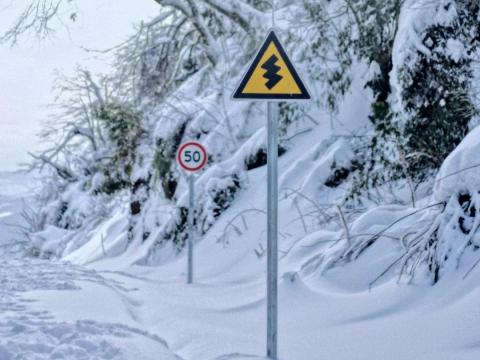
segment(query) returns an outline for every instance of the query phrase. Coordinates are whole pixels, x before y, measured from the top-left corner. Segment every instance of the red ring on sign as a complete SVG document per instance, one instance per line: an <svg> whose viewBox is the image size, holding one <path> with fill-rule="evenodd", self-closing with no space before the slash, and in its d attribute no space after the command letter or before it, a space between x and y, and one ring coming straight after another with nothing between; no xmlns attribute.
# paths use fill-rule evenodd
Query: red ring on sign
<svg viewBox="0 0 480 360"><path fill-rule="evenodd" d="M182 144L177 153L177 161L181 168L187 171L194 172L201 170L206 164L208 160L208 156L205 147L201 144L195 141L190 141L183 144ZM182 153L184 149L189 146L194 146L200 149L200 150L203 154L204 159L203 160L199 165L193 168L188 167L187 165L183 163L181 156Z"/></svg>

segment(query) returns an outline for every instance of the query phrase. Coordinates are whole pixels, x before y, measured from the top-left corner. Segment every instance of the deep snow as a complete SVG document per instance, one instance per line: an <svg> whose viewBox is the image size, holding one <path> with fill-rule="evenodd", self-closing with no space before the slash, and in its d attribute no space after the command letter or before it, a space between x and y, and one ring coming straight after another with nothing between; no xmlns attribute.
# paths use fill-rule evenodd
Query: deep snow
<svg viewBox="0 0 480 360"><path fill-rule="evenodd" d="M262 167L249 173L249 187L240 193L233 205L195 246L195 285L185 285L185 256L166 256L161 266L151 267L133 264L130 258L139 258L132 250L119 256L91 256L97 252L109 251L102 242L90 242L67 256L72 263L34 259L22 256L17 252L2 250L0 314L0 359L183 359L187 360L236 359L262 359L265 349L265 219L262 213L254 210L244 213L244 222L237 215L244 209L265 209L266 168ZM320 128L301 135L296 141L300 144L280 159L282 196L280 204L280 248L279 349L280 359L291 360L364 360L472 360L480 357L478 294L479 267L463 280L464 268L448 274L435 287L399 284L394 272L388 272L370 290L370 283L397 258L401 250L398 241L382 238L354 262L322 272L308 264L313 257L336 242L342 227L321 228L313 217L306 216L302 224L295 202L305 215L312 205L292 195L287 189L301 187L306 194L318 191L316 178L332 159L333 154L348 154L347 147L340 152L338 143L318 142L327 132ZM10 184L10 190L0 198L2 211L1 245L20 239L8 224L21 223L18 213L22 203L21 196L28 200L29 190L19 189L19 177L12 179L12 175L2 174L2 185ZM379 209L357 220L351 231L360 233L374 222L379 229L404 215L409 209L391 206ZM121 217L111 217L104 227L105 234L122 233ZM323 190L325 203L335 201L335 190Z"/></svg>
<svg viewBox="0 0 480 360"><path fill-rule="evenodd" d="M184 178L179 184L177 201L167 202L155 188L151 190L134 238L127 238L131 220L128 194L122 192L107 204L81 191L82 183L75 183L63 193L74 214L87 215L93 212L92 221L77 231L49 225L26 241L18 229L25 224L19 212L33 201L30 178L22 174L0 173L0 181L0 341L0 360L33 359L150 359L219 360L262 359L265 352L266 167L244 171L245 159L265 144L264 107L254 106L249 111L248 121L235 121L236 115L247 113L247 103L231 103L225 94L221 110L214 95L193 100L183 95L174 102L194 117L192 129L210 128L201 139L218 160L197 179L198 194L207 193L227 181L240 168L242 186L230 208L217 218L207 213L208 232L195 242L194 285L186 285L186 257L168 241L159 249L162 227L179 205L185 205L187 196ZM432 189L426 188L433 180L418 190L416 207L408 205L408 188L401 180L381 194L383 206L370 202L362 209L350 212L342 201L349 183L330 188L325 184L334 166L348 168L353 157L351 135L365 134L372 98L364 86L366 73L376 71L357 64L351 68L356 77L337 114L326 114L311 108L312 123L303 118L290 126L285 137L288 150L280 159L280 212L279 355L282 360L471 360L480 358L478 292L479 266L471 268L479 258L474 246L463 252L461 244L472 237L458 235L458 215L465 212L458 203L459 192L478 193L478 131L474 130L444 164ZM449 256L450 266L443 269L439 283L406 282L398 273L398 260L408 251L407 234L417 235L438 220L445 235L440 256L460 251L463 255L455 268L455 256ZM402 16L394 52L393 93L399 95L398 70L412 51L422 50L418 34L436 18L417 5ZM159 122L157 112L149 119L158 139L170 139L185 115L177 115L170 123ZM193 94L197 76L178 90L179 95ZM234 123L225 125L206 115L218 111ZM141 179L149 170L147 161L134 171L133 180ZM420 210L435 201L450 201L446 211L436 208ZM454 60L463 54L457 43L449 43L449 53ZM51 260L32 258L28 250L32 245ZM143 144L142 152L151 157L152 144ZM347 216L346 226L339 220L342 205ZM438 21L448 21L450 15L447 10ZM363 251L355 252L361 243L370 243ZM212 205L205 199L202 208Z"/></svg>

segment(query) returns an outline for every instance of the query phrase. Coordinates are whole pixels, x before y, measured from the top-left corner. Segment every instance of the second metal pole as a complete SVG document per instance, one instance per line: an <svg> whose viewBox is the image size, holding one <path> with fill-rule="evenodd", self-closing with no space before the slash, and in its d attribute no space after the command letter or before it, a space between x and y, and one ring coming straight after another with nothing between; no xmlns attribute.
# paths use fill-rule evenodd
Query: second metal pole
<svg viewBox="0 0 480 360"><path fill-rule="evenodd" d="M268 140L267 159L268 163L267 168L268 177L267 204L267 358L277 360L277 339L278 307L278 290L277 286L278 272L278 246L277 242L278 226L278 128L278 124L279 110L278 103L274 102L268 102Z"/></svg>
<svg viewBox="0 0 480 360"><path fill-rule="evenodd" d="M189 200L188 223L188 260L187 281L188 285L193 283L193 246L195 233L194 224L194 220L195 198L194 191L195 179L193 174L190 174L188 179L189 185Z"/></svg>

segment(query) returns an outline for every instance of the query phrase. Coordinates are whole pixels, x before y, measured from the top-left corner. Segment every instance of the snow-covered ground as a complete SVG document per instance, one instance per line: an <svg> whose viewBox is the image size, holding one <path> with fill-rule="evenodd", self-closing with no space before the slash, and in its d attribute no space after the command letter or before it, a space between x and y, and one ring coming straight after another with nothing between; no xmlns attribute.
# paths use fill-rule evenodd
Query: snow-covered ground
<svg viewBox="0 0 480 360"><path fill-rule="evenodd" d="M161 337L143 330L139 323L130 319L129 294L130 290L112 279L107 279L93 270L58 262L34 259L23 255L20 246L15 246L21 239L18 226L24 225L20 212L25 204L31 201L29 194L30 183L23 174L2 173L0 179L0 282L0 360L26 359L83 359L87 360L108 359L178 359ZM69 316L61 317L57 311L64 311ZM96 314L86 312L88 308L97 312ZM41 294L47 295L43 300ZM102 313L110 316L101 316Z"/></svg>
<svg viewBox="0 0 480 360"><path fill-rule="evenodd" d="M244 212L244 222L238 213L247 208L264 209L266 168L262 167L249 173L249 185L203 239L198 240L195 249L195 285L185 285L185 256L166 258L162 266L150 267L132 264L129 258L137 255L128 251L117 257L102 256L102 260L92 262L94 251L105 251L101 244L89 243L66 257L71 263L28 258L4 245L20 239L11 225L23 222L18 214L23 202L29 203L29 189L23 186L25 176L2 173L0 252L2 266L0 270L0 359L154 359L217 360L262 359L265 352L265 218L259 211ZM301 221L293 202L293 196L280 201L281 253L279 295L279 359L290 360L385 360L472 360L480 358L480 309L478 305L480 268L464 279L465 269L447 274L435 287L398 284L395 274L388 273L370 289L369 284L399 256L399 243L383 237L356 261L322 274L304 265L327 245L321 243L338 235L315 227L307 216ZM298 180L307 194L335 149L321 143L321 128L298 136L299 145L280 159L280 188L298 187ZM401 217L406 211L390 207L365 216L364 222L369 224L368 216L381 226ZM114 221L105 231L119 228ZM334 198L336 193L324 191L327 196Z"/></svg>
<svg viewBox="0 0 480 360"><path fill-rule="evenodd" d="M221 57L217 66L186 75L189 79L173 90L171 100L159 107L145 88L135 100L145 104L145 137L138 143L138 162L127 179L141 185L139 191L120 184L113 194L101 187L109 170L131 166L130 161L96 166L115 145L102 139L99 150L72 152L72 171L78 174L58 182L43 179L45 196L50 198L38 213L47 218L25 237L25 208L32 206L35 181L25 174L0 171L0 360L92 359L219 360L265 359L266 307L266 166L248 167L246 161L265 146L265 108L261 104L233 103L228 97L241 63L227 61ZM480 235L478 159L480 128L475 128L445 162L436 178L430 177L415 191L402 179L371 190L360 206L343 202L352 184L351 172L357 170L352 142L371 132L372 99L371 82L379 64L352 63L352 85L338 105L338 113L326 113L317 104L296 109L292 106L292 119L283 118L282 146L288 151L280 157L279 248L279 360L472 360L480 358L479 257ZM194 285L186 285L186 251L179 251L181 236L173 236L169 228L181 228L181 215L187 199L186 181L170 161L176 146L164 144L195 137L205 144L213 160L197 180L197 215L204 234L195 240ZM402 69L409 58L414 64L426 26L454 13L454 6L436 6L438 17L413 1L397 24L399 28L394 47L391 98L401 109ZM159 177L175 179L175 195L170 200L155 179L158 165L166 170ZM29 149L7 130L5 140L16 144L3 154L12 163L16 147ZM92 36L107 28L102 16L88 16ZM158 80L156 60L147 55L146 80ZM87 12L108 11L112 0L103 0L103 7L92 0ZM70 134L82 135L87 113L79 118ZM260 33L263 15L248 17L255 31ZM231 54L244 39L238 41L219 41ZM17 82L23 96L24 88L16 71L6 71L7 78ZM318 78L311 88L315 98L323 97ZM453 61L459 61L459 47L447 46ZM25 131L17 120L7 119L8 128ZM278 16L282 28L289 29L288 16ZM111 15L110 21L132 16L125 7L120 17ZM3 101L13 108L11 86ZM296 4L286 10L298 23ZM230 192L235 194L214 201L217 192ZM316 53L313 61L305 60L300 69L316 65ZM131 204L140 205L140 213L135 215ZM23 110L36 111L22 100ZM141 8L140 18L151 12ZM293 46L301 59L301 46ZM109 44L118 40L100 37ZM163 30L157 33L163 44ZM177 59L174 68L182 69ZM99 109L90 101L91 110Z"/></svg>

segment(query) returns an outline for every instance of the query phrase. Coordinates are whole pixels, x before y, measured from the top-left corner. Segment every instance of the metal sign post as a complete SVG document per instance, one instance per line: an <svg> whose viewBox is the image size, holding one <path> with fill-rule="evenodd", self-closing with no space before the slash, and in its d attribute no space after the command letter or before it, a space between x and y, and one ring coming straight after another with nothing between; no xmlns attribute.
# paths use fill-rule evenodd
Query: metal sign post
<svg viewBox="0 0 480 360"><path fill-rule="evenodd" d="M188 172L189 202L188 216L187 220L188 224L187 255L187 284L193 284L193 247L196 233L195 230L195 177L194 173L195 173L203 169L207 163L208 157L205 147L201 144L195 141L191 141L181 145L177 153L177 161L179 165L184 171Z"/></svg>
<svg viewBox="0 0 480 360"><path fill-rule="evenodd" d="M267 357L273 359L277 359L277 344L278 298L278 231L278 119L279 111L278 104L274 102L268 102L268 132L267 157L268 161L267 170L268 175L267 204L267 279Z"/></svg>
<svg viewBox="0 0 480 360"><path fill-rule="evenodd" d="M194 191L195 185L195 179L193 174L190 174L188 178L189 186L189 200L188 223L188 258L187 281L188 285L193 283L193 248L195 233L194 223L195 195Z"/></svg>
<svg viewBox="0 0 480 360"><path fill-rule="evenodd" d="M278 163L278 129L279 109L278 100L310 100L310 95L276 35L274 31L271 31L255 57L233 96L234 99L258 100L268 100L268 131L267 158L268 162L267 219L267 355L269 359L277 360L278 324Z"/></svg>

